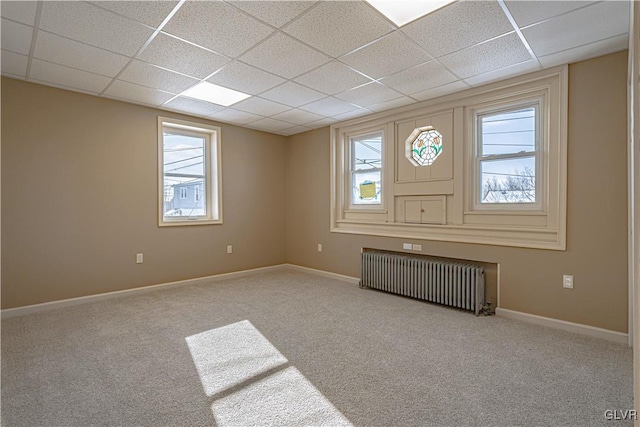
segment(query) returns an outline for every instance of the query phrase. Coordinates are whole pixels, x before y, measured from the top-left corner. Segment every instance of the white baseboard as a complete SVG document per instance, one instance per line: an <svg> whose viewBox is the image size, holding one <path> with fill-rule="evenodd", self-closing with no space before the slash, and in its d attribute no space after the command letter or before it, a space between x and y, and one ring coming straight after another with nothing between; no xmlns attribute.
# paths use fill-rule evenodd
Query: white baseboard
<svg viewBox="0 0 640 427"><path fill-rule="evenodd" d="M319 270L307 267L304 267L292 264L283 264L286 268L309 273L331 278L353 284L360 284L360 278L338 274L322 270Z"/></svg>
<svg viewBox="0 0 640 427"><path fill-rule="evenodd" d="M606 340L622 344L628 344L628 334L587 325L560 320L531 314L497 307L496 312L497 316L518 320L534 324L553 328L576 333Z"/></svg>
<svg viewBox="0 0 640 427"><path fill-rule="evenodd" d="M178 281L135 288L74 298L55 301L1 310L1 318L3 319L66 307L129 295L148 292L160 289L197 284L236 278L287 268L289 264L282 264L278 265L215 275Z"/></svg>

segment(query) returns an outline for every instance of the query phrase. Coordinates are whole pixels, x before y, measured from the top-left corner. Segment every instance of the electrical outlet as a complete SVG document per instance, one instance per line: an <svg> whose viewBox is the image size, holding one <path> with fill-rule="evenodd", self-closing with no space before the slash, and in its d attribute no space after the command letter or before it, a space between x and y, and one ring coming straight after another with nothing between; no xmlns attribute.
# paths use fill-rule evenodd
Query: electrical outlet
<svg viewBox="0 0 640 427"><path fill-rule="evenodd" d="M323 248L322 250L322 244L318 244L317 246L317 250L318 252L322 252Z"/></svg>
<svg viewBox="0 0 640 427"><path fill-rule="evenodd" d="M139 264L143 263L143 253L137 253L136 256L136 263Z"/></svg>
<svg viewBox="0 0 640 427"><path fill-rule="evenodd" d="M403 243L403 249L408 250L412 250L412 244L410 243Z"/></svg>
<svg viewBox="0 0 640 427"><path fill-rule="evenodd" d="M574 285L574 279L572 275L564 275L563 278L563 287L569 289L573 289Z"/></svg>
<svg viewBox="0 0 640 427"><path fill-rule="evenodd" d="M417 251L422 251L422 245L417 244L413 244L412 246L412 250Z"/></svg>
<svg viewBox="0 0 640 427"><path fill-rule="evenodd" d="M232 245L228 245L227 248L227 254L231 254L233 253L233 249Z"/></svg>

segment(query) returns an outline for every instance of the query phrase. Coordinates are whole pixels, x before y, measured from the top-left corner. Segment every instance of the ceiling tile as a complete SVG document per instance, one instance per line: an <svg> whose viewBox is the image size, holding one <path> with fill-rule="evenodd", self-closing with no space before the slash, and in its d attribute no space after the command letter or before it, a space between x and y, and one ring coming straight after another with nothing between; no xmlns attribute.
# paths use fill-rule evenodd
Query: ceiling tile
<svg viewBox="0 0 640 427"><path fill-rule="evenodd" d="M553 53L598 41L607 38L628 33L630 3L621 1L604 1L532 26L522 30L524 36L537 56L545 56Z"/></svg>
<svg viewBox="0 0 640 427"><path fill-rule="evenodd" d="M270 118L264 118L254 122L252 122L247 126L254 128L271 132L275 132L283 130L291 127L291 124L286 122L281 121Z"/></svg>
<svg viewBox="0 0 640 427"><path fill-rule="evenodd" d="M264 116L270 116L289 110L290 107L271 101L256 97L253 97L234 104L234 108L243 111Z"/></svg>
<svg viewBox="0 0 640 427"><path fill-rule="evenodd" d="M315 101L327 96L326 95L293 82L287 82L282 85L276 87L260 95L261 97L287 105L295 107Z"/></svg>
<svg viewBox="0 0 640 427"><path fill-rule="evenodd" d="M177 1L128 1L102 1L92 2L93 4L154 27L158 27L178 3Z"/></svg>
<svg viewBox="0 0 640 427"><path fill-rule="evenodd" d="M37 6L37 1L2 1L0 5L0 10L2 18L8 18L12 20L32 26L34 25L36 16Z"/></svg>
<svg viewBox="0 0 640 427"><path fill-rule="evenodd" d="M12 52L27 55L29 55L33 31L34 28L2 18L1 21L1 37L0 35L2 49L8 50Z"/></svg>
<svg viewBox="0 0 640 427"><path fill-rule="evenodd" d="M364 45L394 30L396 28L370 7L363 2L345 1L324 1L284 28L284 31L329 55L335 57L340 56Z"/></svg>
<svg viewBox="0 0 640 427"><path fill-rule="evenodd" d="M110 78L83 71L70 68L36 59L33 59L29 76L29 80L31 80L58 85L77 90L89 92L97 94L103 90L111 80Z"/></svg>
<svg viewBox="0 0 640 427"><path fill-rule="evenodd" d="M451 73L441 64L437 61L431 61L406 70L385 78L381 80L382 83L405 94L409 95L427 90L457 80L457 77Z"/></svg>
<svg viewBox="0 0 640 427"><path fill-rule="evenodd" d="M567 64L627 49L629 44L628 35L625 34L585 45L544 56L538 58L542 65L546 68L558 65Z"/></svg>
<svg viewBox="0 0 640 427"><path fill-rule="evenodd" d="M311 128L303 126L293 126L295 127L288 128L278 132L278 133L283 135L288 136L304 132L305 132L312 129Z"/></svg>
<svg viewBox="0 0 640 427"><path fill-rule="evenodd" d="M505 3L511 14L519 27L522 27L551 18L594 3L593 1L572 0L570 1L550 1L540 0L536 1L506 0Z"/></svg>
<svg viewBox="0 0 640 427"><path fill-rule="evenodd" d="M152 29L132 20L114 14L87 3L67 1L69 2L43 2L43 9L40 24L41 29L114 52L129 56L133 56L153 33Z"/></svg>
<svg viewBox="0 0 640 427"><path fill-rule="evenodd" d="M338 99L332 97L328 97L300 107L300 109L328 117L340 114L357 109L358 107Z"/></svg>
<svg viewBox="0 0 640 427"><path fill-rule="evenodd" d="M206 77L211 74L229 61L227 57L221 55L196 46L162 33L159 33L149 45L138 57L138 59L178 72L201 79Z"/></svg>
<svg viewBox="0 0 640 427"><path fill-rule="evenodd" d="M256 95L286 81L285 79L238 61L232 61L207 80L212 83L246 93Z"/></svg>
<svg viewBox="0 0 640 427"><path fill-rule="evenodd" d="M371 105L367 107L367 109L376 112L386 111L392 109L401 107L412 104L416 102L414 99L405 96L405 97L398 98L393 100Z"/></svg>
<svg viewBox="0 0 640 427"><path fill-rule="evenodd" d="M522 62L530 60L531 56L522 43L520 39L514 32L507 35L454 53L441 58L440 61L449 69L458 76L462 78L466 78L516 64Z"/></svg>
<svg viewBox="0 0 640 427"><path fill-rule="evenodd" d="M469 86L462 81L460 80L440 86L412 95L412 98L422 101L432 99L469 88Z"/></svg>
<svg viewBox="0 0 640 427"><path fill-rule="evenodd" d="M257 67L288 79L298 76L329 61L330 58L281 33L277 33L242 56L241 60Z"/></svg>
<svg viewBox="0 0 640 427"><path fill-rule="evenodd" d="M6 50L2 50L0 62L1 66L1 70L3 75L10 75L22 78L24 79L26 74L28 60L27 56L14 53Z"/></svg>
<svg viewBox="0 0 640 427"><path fill-rule="evenodd" d="M117 80L105 91L105 95L123 100L155 106L158 106L162 104L175 96L176 95L165 92L130 83L123 81Z"/></svg>
<svg viewBox="0 0 640 427"><path fill-rule="evenodd" d="M358 108L358 109L344 113L334 116L332 117L335 119L339 121L349 120L350 119L363 116L369 114L371 114L371 110L367 109Z"/></svg>
<svg viewBox="0 0 640 427"><path fill-rule="evenodd" d="M186 2L164 28L164 31L204 47L231 57L236 57L272 33L273 29L224 2L216 1Z"/></svg>
<svg viewBox="0 0 640 427"><path fill-rule="evenodd" d="M220 121L243 125L248 123L258 120L262 118L262 116L257 115L242 111L236 110L232 108L226 108L226 109L213 113L210 117Z"/></svg>
<svg viewBox="0 0 640 427"><path fill-rule="evenodd" d="M306 127L310 127L313 129L315 129L329 125L337 122L337 120L336 119L327 117L317 121L311 122L305 124Z"/></svg>
<svg viewBox="0 0 640 427"><path fill-rule="evenodd" d="M269 24L279 28L312 6L318 1L307 1L303 0L293 1L269 1L265 0L255 1L250 1L243 0L239 1L228 1L228 3L236 7Z"/></svg>
<svg viewBox="0 0 640 427"><path fill-rule="evenodd" d="M440 9L403 27L403 31L431 55L438 57L454 52L514 30L499 4L495 1L458 1Z"/></svg>
<svg viewBox="0 0 640 427"><path fill-rule="evenodd" d="M135 60L128 66L119 78L122 80L161 90L172 93L180 93L198 82L198 80L156 67L152 65L139 61Z"/></svg>
<svg viewBox="0 0 640 427"><path fill-rule="evenodd" d="M219 111L223 110L225 107L215 104L190 98L180 96L162 105L161 107L203 116L209 116L214 114Z"/></svg>
<svg viewBox="0 0 640 427"><path fill-rule="evenodd" d="M337 94L335 97L362 107L366 107L370 105L388 101L401 97L401 94L377 82L373 82L348 91Z"/></svg>
<svg viewBox="0 0 640 427"><path fill-rule="evenodd" d="M366 77L343 64L335 60L330 62L295 79L295 81L304 85L322 92L331 95L353 88L372 81L371 79Z"/></svg>
<svg viewBox="0 0 640 427"><path fill-rule="evenodd" d="M128 57L114 53L61 37L51 33L40 31L37 38L34 57L62 65L106 76L113 77L120 72L129 61Z"/></svg>
<svg viewBox="0 0 640 427"><path fill-rule="evenodd" d="M530 60L523 62L514 65L481 74L465 79L465 82L471 86L478 86L518 75L522 75L531 72L539 70L540 68L536 60Z"/></svg>
<svg viewBox="0 0 640 427"><path fill-rule="evenodd" d="M349 54L341 58L342 61L359 71L373 78L377 79L400 71L428 61L432 58L417 45L403 34L398 31L384 37L373 43L363 48Z"/></svg>
<svg viewBox="0 0 640 427"><path fill-rule="evenodd" d="M288 122L292 124L300 125L325 118L323 116L313 113L305 111L298 109L294 109L272 116L272 118Z"/></svg>

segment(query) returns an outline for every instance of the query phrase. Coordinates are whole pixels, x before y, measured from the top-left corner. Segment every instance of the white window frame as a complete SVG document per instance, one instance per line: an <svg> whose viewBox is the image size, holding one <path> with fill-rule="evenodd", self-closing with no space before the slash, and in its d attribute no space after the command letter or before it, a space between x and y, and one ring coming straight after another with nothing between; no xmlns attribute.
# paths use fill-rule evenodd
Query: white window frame
<svg viewBox="0 0 640 427"><path fill-rule="evenodd" d="M537 212L544 211L545 189L544 162L545 130L548 125L544 119L545 106L542 96L508 102L500 102L495 105L474 110L473 118L474 138L474 155L472 180L470 184L470 194L472 198L472 211L532 211ZM535 203L484 203L480 201L482 188L481 169L481 161L508 160L533 156L535 160ZM482 130L479 122L483 116L535 107L535 151L494 155L482 155Z"/></svg>
<svg viewBox="0 0 640 427"><path fill-rule="evenodd" d="M348 188L349 208L351 210L357 210L361 209L366 210L380 210L384 204L384 168L385 162L384 147L385 149L384 133L383 129L371 132L363 133L348 136L349 154L349 178L347 181ZM380 168L374 168L363 170L355 170L354 164L355 162L355 146L354 142L359 140L378 135L380 135L381 139L381 164ZM354 176L359 173L367 172L371 171L380 171L380 203L356 203L353 199L353 186Z"/></svg>
<svg viewBox="0 0 640 427"><path fill-rule="evenodd" d="M158 116L158 226L176 226L218 224L222 224L222 187L221 180L222 176L221 163L221 128L214 126L166 117ZM164 216L164 132L165 128L188 135L201 137L205 140L204 151L204 186L206 205L206 214L195 216Z"/></svg>
<svg viewBox="0 0 640 427"><path fill-rule="evenodd" d="M336 211L338 215L335 220L344 224L362 222L373 223L386 220L388 216L388 208L389 198L387 193L393 185L392 174L387 173L386 167L387 159L392 158L393 144L388 144L390 132L386 123L368 123L364 125L359 125L343 128L341 133L336 134L336 143L332 148L332 158L339 162L339 167L335 161L331 162L332 173L331 178L332 206L337 206ZM351 169L352 154L351 139L373 134L382 133L382 153L381 190L380 204L352 204Z"/></svg>

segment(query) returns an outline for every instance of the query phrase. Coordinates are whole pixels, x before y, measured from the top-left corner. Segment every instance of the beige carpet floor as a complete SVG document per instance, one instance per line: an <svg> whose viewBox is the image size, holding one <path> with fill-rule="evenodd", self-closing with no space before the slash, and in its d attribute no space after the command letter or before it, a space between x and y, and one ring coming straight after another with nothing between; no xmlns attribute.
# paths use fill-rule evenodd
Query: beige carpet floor
<svg viewBox="0 0 640 427"><path fill-rule="evenodd" d="M604 411L632 409L632 350L626 346L497 317L476 317L470 313L374 291L319 276L287 269L253 276L161 290L2 320L1 418L2 426L179 426L265 424L313 424L341 420L359 426L547 426L632 425L624 421L606 421ZM220 367L229 364L238 380L225 385L227 375L218 380ZM336 410L331 417L304 418L310 407L318 416ZM283 412L293 418L278 418Z"/></svg>

